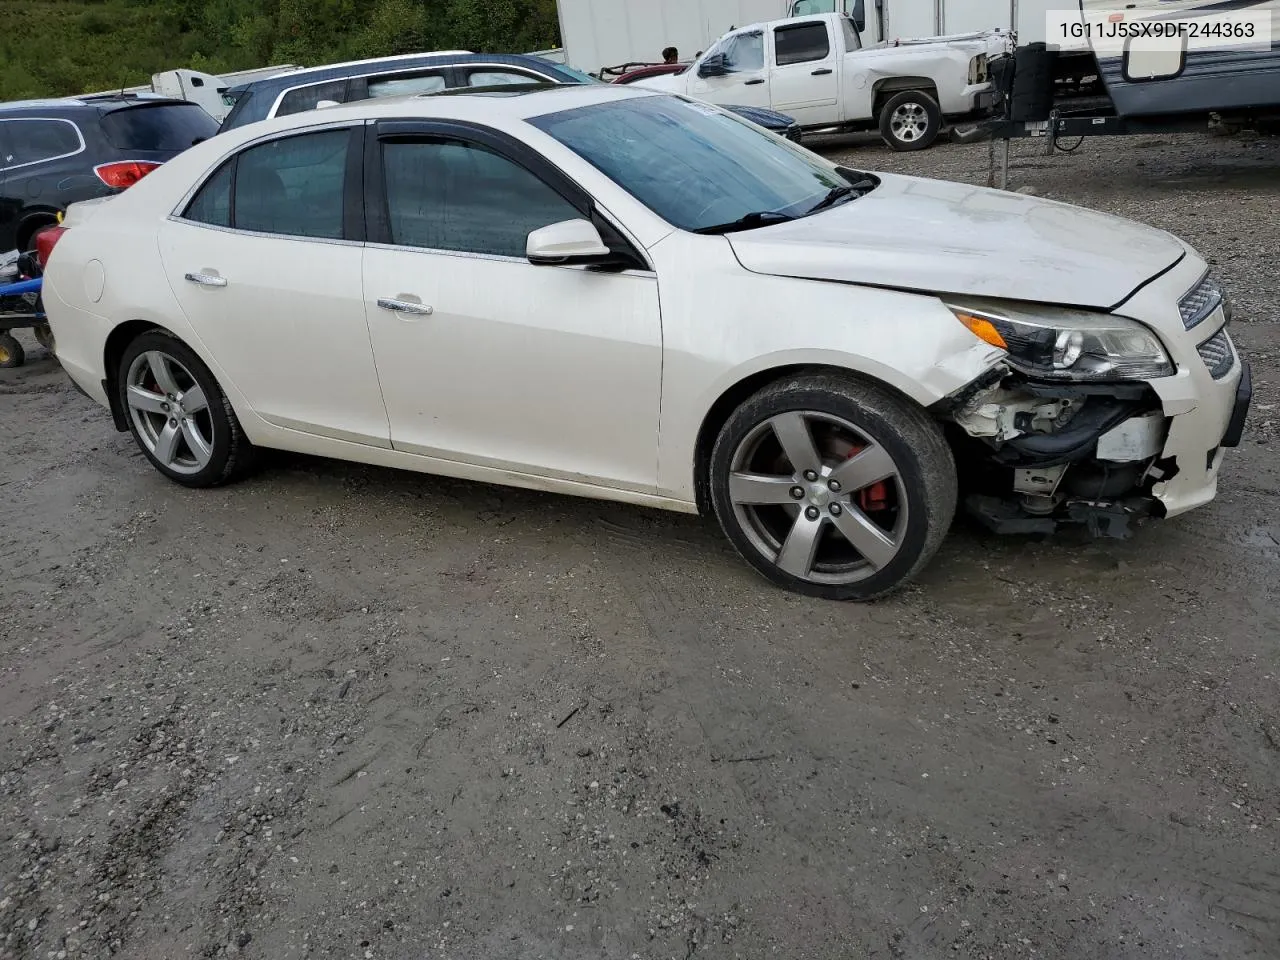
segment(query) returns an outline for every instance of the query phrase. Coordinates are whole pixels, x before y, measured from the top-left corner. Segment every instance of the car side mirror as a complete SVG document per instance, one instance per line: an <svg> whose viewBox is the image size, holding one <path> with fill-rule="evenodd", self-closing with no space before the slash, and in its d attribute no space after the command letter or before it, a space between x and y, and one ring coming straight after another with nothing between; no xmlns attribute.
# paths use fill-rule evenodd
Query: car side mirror
<svg viewBox="0 0 1280 960"><path fill-rule="evenodd" d="M865 5L865 0L855 0L852 12L850 16L855 27L859 34L863 33L866 28Z"/></svg>
<svg viewBox="0 0 1280 960"><path fill-rule="evenodd" d="M574 219L553 224L531 232L527 237L526 256L530 262L537 265L565 265L603 263L613 258L613 253L604 242L598 229L587 219Z"/></svg>
<svg viewBox="0 0 1280 960"><path fill-rule="evenodd" d="M724 55L722 54L713 54L701 62L698 67L698 76L703 78L710 77L723 76L728 73Z"/></svg>

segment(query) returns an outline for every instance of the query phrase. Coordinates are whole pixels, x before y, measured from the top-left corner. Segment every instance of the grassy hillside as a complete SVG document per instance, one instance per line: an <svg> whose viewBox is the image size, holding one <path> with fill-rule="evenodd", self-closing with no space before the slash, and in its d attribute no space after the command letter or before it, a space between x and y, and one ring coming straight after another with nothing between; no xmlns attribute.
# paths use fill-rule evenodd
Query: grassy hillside
<svg viewBox="0 0 1280 960"><path fill-rule="evenodd" d="M0 100L79 93L147 83L154 72L186 66L214 73L288 62L307 65L431 49L459 48L499 52L523 52L558 44L555 0L0 0Z"/></svg>

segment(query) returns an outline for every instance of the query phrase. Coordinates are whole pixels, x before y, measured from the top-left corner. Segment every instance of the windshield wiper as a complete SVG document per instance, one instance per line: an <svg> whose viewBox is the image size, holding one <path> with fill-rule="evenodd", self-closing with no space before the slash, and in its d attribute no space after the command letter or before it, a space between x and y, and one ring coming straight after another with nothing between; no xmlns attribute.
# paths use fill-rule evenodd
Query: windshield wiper
<svg viewBox="0 0 1280 960"><path fill-rule="evenodd" d="M865 192L875 187L875 182L868 179L863 179L851 184L841 184L831 188L825 196L806 212L806 216L815 213L833 206L847 198L853 198L856 193L859 197Z"/></svg>
<svg viewBox="0 0 1280 960"><path fill-rule="evenodd" d="M734 221L696 229L693 233L708 235L720 234L751 229L769 224L786 222L796 219L794 216L776 211L753 211Z"/></svg>

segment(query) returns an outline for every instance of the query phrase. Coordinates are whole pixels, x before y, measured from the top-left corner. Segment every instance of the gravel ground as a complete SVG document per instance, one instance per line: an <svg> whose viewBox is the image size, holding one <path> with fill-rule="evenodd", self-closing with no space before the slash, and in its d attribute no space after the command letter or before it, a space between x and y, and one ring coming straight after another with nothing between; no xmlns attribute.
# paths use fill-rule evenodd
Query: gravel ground
<svg viewBox="0 0 1280 960"><path fill-rule="evenodd" d="M919 585L876 605L834 605L783 594L753 577L709 523L693 518L289 456L236 488L196 493L166 483L33 344L30 364L0 376L0 957L532 958L1251 958L1280 956L1280 668L1278 465L1280 141L1173 137L1090 142L1068 156L1016 143L1011 186L1133 217L1180 233L1213 259L1238 302L1237 340L1254 359L1258 404L1243 447L1228 461L1218 501L1184 518L1143 528L1131 542L996 539L961 521ZM905 156L857 140L825 144L854 165L985 183L988 147L947 145Z"/></svg>

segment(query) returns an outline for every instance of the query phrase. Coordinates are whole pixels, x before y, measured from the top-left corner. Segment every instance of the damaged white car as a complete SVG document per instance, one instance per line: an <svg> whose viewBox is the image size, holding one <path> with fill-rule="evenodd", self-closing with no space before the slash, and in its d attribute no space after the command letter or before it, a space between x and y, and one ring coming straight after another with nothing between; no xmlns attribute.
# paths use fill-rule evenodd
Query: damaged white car
<svg viewBox="0 0 1280 960"><path fill-rule="evenodd" d="M203 487L240 477L266 447L716 516L742 556L776 584L821 597L868 600L901 584L926 565L945 535L960 499L997 530L1048 530L1069 521L1120 534L1132 518L1175 515L1212 499L1225 449L1240 441L1250 381L1226 331L1230 310L1201 258L1170 234L1065 205L967 186L843 169L715 107L634 89L587 85L367 102L250 125L192 148L116 198L72 207L48 265L43 294L62 364L168 478Z"/></svg>

